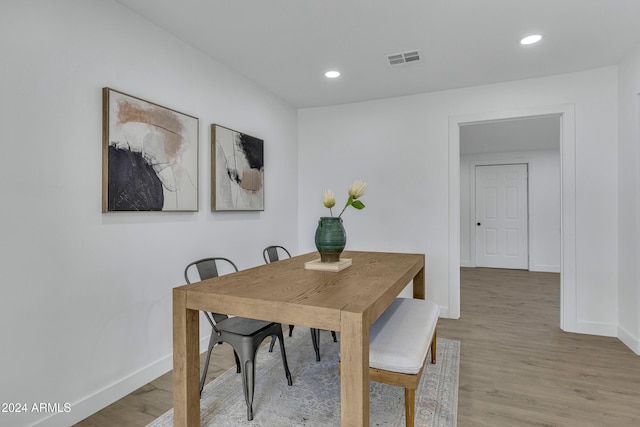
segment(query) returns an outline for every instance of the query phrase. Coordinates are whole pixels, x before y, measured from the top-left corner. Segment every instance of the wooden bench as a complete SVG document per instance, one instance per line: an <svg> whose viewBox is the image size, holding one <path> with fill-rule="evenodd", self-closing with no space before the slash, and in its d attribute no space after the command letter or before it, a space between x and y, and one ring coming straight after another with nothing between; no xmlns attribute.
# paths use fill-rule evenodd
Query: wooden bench
<svg viewBox="0 0 640 427"><path fill-rule="evenodd" d="M370 338L369 377L371 381L403 387L405 391L405 415L407 427L413 427L415 419L415 391L421 379L427 354L431 351L431 363L436 363L436 343L437 333L436 329L440 311L439 306L433 302L419 299L405 298L396 298L392 303L370 328Z"/></svg>

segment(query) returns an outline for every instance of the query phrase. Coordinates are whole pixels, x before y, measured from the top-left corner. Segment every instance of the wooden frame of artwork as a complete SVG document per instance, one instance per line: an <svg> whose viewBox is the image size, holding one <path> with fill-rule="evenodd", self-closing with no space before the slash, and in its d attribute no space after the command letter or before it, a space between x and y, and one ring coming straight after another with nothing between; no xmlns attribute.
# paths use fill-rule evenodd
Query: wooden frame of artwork
<svg viewBox="0 0 640 427"><path fill-rule="evenodd" d="M212 182L212 211L264 211L264 141L260 139L215 124L211 124Z"/></svg>
<svg viewBox="0 0 640 427"><path fill-rule="evenodd" d="M105 87L103 91L103 137L102 212L126 211L198 211L198 165L199 119L157 104Z"/></svg>

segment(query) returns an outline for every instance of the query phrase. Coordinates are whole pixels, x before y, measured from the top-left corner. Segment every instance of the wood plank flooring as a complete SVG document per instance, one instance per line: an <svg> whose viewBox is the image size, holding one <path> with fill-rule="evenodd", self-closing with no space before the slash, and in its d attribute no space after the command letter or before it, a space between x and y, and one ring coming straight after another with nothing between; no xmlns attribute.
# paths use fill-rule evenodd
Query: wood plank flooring
<svg viewBox="0 0 640 427"><path fill-rule="evenodd" d="M461 320L440 319L438 329L439 336L461 340L461 362L459 392L458 426L581 426L640 426L640 358L617 339L566 333L559 328L560 304L560 274L507 270L463 268L461 272Z"/></svg>
<svg viewBox="0 0 640 427"><path fill-rule="evenodd" d="M74 427L143 427L157 418L173 407L173 385L172 370L145 385L100 411L73 426ZM208 383L236 365L230 345L225 344L214 348L212 354L208 372L205 382ZM206 353L202 353L200 362L203 369ZM268 345L269 340L265 340L263 345Z"/></svg>
<svg viewBox="0 0 640 427"><path fill-rule="evenodd" d="M640 426L640 358L615 338L600 337L566 333L559 329L560 274L513 270L462 268L461 273L461 319L439 319L438 337L461 340L461 356L458 419L458 427L546 426L615 427ZM172 378L169 372L76 425L81 427L144 426L172 407ZM207 382L235 364L229 346L215 348Z"/></svg>

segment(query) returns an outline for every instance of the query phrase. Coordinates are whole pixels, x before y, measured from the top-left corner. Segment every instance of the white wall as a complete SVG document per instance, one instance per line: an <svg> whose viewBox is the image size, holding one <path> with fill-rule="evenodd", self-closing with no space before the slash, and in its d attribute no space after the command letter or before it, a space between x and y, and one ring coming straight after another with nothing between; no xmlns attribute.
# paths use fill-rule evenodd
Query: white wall
<svg viewBox="0 0 640 427"><path fill-rule="evenodd" d="M321 200L322 188L331 187L339 197L354 178L361 178L369 182L370 188L364 199L367 209L346 214L345 221L348 237L347 248L395 251L419 252L427 254L427 295L442 306L444 316L456 309L455 292L450 292L450 286L459 286L456 276L451 278L449 264L459 265L459 259L450 259L450 248L455 247L455 257L459 255L458 220L449 224L449 121L451 117L568 104L575 105L576 248L575 275L578 288L567 303L576 305L575 317L567 329L615 336L618 317L617 276L618 227L617 202L617 67L609 67L578 73L330 107L299 110L300 204L300 250L311 249L317 218L325 213Z"/></svg>
<svg viewBox="0 0 640 427"><path fill-rule="evenodd" d="M616 102L616 68L334 107L296 111L272 95L109 0L4 0L0 5L0 143L2 148L0 200L2 295L0 299L0 329L4 344L0 356L0 402L72 403L70 414L33 413L9 415L0 412L0 425L70 425L171 368L171 288L183 283L182 268L192 259L210 254L227 255L244 268L262 263L260 251L267 243L282 242L294 252L313 250L313 234L318 216L327 214L321 203L321 189L334 188L341 204L352 179L361 178L370 183L363 211L350 210L344 215L349 248L427 253L427 294L443 305L445 314L450 302L448 197L448 119L453 116L523 107L575 103L577 149L576 156L577 304L579 322L598 331L619 324L637 346L640 326L638 316L638 165L636 109L640 53L636 50L620 69L620 157L617 153ZM108 86L200 118L200 211L196 213L101 213L101 87ZM209 126L213 122L265 139L265 211L257 213L209 213ZM621 193L634 195L617 201L618 177ZM618 298L618 266L622 284Z"/></svg>
<svg viewBox="0 0 640 427"><path fill-rule="evenodd" d="M0 353L0 402L72 403L71 412L54 415L48 413L0 414L0 425L25 426L53 416L41 425L69 426L171 368L172 332L171 288L183 284L183 268L189 261L208 255L224 255L236 261L240 269L262 264L262 247L278 242L297 253L297 180L297 120L296 111L269 93L145 21L113 1L95 0L3 0L0 4L0 147L0 200L2 295L0 302L0 332L3 343ZM199 118L200 159L199 184L200 211L196 213L101 213L101 90L105 85ZM216 123L265 139L265 212L248 213L210 213L210 135L209 124ZM208 338L208 325L200 333Z"/></svg>
<svg viewBox="0 0 640 427"><path fill-rule="evenodd" d="M529 217L529 255L530 259L529 270L534 271L560 272L560 154L558 150L533 150L526 151L462 155L460 159L460 266L476 266L473 248L475 237L474 217L475 209L475 166L481 164L528 163Z"/></svg>
<svg viewBox="0 0 640 427"><path fill-rule="evenodd" d="M640 149L640 135L639 131L640 121L640 44L626 56L619 66L619 89L618 93L619 119L619 137L618 176L619 194L618 207L619 229L619 299L619 325L618 336L639 355L640 353L640 226Z"/></svg>

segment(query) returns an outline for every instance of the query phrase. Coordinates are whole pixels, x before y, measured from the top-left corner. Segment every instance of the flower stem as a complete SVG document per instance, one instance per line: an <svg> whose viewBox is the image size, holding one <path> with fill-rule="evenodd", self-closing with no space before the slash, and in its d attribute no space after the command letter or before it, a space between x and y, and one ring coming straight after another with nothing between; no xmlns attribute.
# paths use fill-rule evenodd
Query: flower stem
<svg viewBox="0 0 640 427"><path fill-rule="evenodd" d="M350 196L347 202L342 210L338 216L340 218L341 216L349 205L351 205L353 201L353 197L351 196Z"/></svg>

